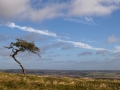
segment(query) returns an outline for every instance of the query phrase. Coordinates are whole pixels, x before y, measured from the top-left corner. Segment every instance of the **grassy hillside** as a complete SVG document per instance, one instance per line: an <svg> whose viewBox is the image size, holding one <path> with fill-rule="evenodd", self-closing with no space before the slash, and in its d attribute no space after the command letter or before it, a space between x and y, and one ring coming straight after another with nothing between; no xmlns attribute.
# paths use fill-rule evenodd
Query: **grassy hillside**
<svg viewBox="0 0 120 90"><path fill-rule="evenodd" d="M28 75L26 79L24 81L23 76L24 75L16 74L11 74L0 72L0 90L120 90L120 80L110 80L94 79L77 78L60 77L57 77L37 76Z"/></svg>

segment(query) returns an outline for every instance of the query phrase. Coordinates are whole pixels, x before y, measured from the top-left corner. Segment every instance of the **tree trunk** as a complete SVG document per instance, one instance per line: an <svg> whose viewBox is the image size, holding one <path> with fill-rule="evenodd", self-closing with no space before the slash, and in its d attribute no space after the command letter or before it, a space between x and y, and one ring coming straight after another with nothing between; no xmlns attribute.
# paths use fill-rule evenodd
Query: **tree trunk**
<svg viewBox="0 0 120 90"><path fill-rule="evenodd" d="M19 64L22 69L24 76L25 79L26 77L26 73L24 68L20 62L15 58L15 54L12 55L12 56L17 63Z"/></svg>

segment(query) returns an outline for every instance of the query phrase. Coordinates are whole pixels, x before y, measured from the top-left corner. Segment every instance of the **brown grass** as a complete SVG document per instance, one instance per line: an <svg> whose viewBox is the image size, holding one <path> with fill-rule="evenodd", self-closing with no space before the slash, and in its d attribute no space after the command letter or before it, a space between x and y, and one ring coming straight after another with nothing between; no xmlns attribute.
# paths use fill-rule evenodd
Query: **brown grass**
<svg viewBox="0 0 120 90"><path fill-rule="evenodd" d="M60 78L56 77L44 76L27 75L27 77L24 81L23 77L24 79L23 75L19 74L11 74L0 72L0 90L119 90L120 88L120 80L111 80L97 79L81 78L76 78L62 77L58 77Z"/></svg>

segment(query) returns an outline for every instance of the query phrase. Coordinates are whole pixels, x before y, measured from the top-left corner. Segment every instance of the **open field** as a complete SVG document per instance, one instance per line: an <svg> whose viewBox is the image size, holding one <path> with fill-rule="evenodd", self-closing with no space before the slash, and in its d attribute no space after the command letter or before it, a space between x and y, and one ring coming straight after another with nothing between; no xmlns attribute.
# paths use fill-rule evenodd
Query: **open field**
<svg viewBox="0 0 120 90"><path fill-rule="evenodd" d="M27 78L25 79L23 79L23 75L19 74L6 73L0 72L0 90L120 90L120 80L108 79L99 79L83 78L78 78L62 77L45 76L30 75L27 75Z"/></svg>

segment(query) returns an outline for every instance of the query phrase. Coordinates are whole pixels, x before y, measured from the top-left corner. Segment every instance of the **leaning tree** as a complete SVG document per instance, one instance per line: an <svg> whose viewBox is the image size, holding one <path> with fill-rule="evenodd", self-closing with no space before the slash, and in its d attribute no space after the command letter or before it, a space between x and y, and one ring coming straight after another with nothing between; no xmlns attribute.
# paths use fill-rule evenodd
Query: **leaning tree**
<svg viewBox="0 0 120 90"><path fill-rule="evenodd" d="M39 56L40 49L39 48L35 46L34 42L28 42L25 40L20 39L16 39L16 42L11 42L11 43L9 47L5 47L5 48L12 49L13 54L9 56L13 57L14 60L19 64L22 69L24 76L25 78L26 76L26 72L23 66L15 57L15 55L16 55L20 52L25 52L26 51L31 52L38 55L39 57L40 55Z"/></svg>

